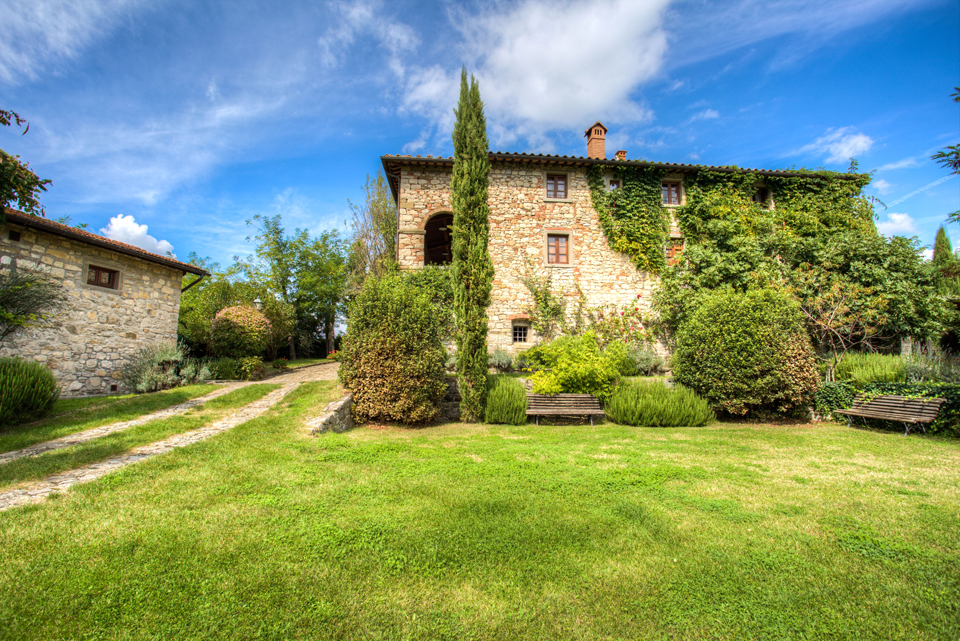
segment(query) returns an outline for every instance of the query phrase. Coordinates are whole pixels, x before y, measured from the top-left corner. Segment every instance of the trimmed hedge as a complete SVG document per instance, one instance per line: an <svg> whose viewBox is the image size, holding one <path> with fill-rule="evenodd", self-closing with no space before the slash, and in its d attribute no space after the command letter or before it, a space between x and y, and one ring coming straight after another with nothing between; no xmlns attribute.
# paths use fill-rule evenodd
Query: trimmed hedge
<svg viewBox="0 0 960 641"><path fill-rule="evenodd" d="M348 329L340 355L339 377L344 386L353 392L354 415L359 421L384 420L415 424L431 421L439 415L441 400L448 389L444 369L446 355L442 342L445 325L444 312L436 307L425 293L399 276L389 275L382 278L367 278L362 291L349 306Z"/></svg>
<svg viewBox="0 0 960 641"><path fill-rule="evenodd" d="M774 412L781 414L795 413L806 407L812 401L819 382L817 367L801 311L788 294L767 289L742 292L719 290L700 300L700 305L678 331L673 362L675 381L692 389L712 404L716 410L735 415Z"/></svg>
<svg viewBox="0 0 960 641"><path fill-rule="evenodd" d="M222 357L240 358L259 355L266 349L271 337L271 323L262 313L253 307L241 305L222 309L215 317L210 327L211 346L215 354Z"/></svg>
<svg viewBox="0 0 960 641"><path fill-rule="evenodd" d="M10 426L39 419L51 410L60 393L60 386L51 372L39 363L26 361L20 358L0 358L0 427Z"/></svg>

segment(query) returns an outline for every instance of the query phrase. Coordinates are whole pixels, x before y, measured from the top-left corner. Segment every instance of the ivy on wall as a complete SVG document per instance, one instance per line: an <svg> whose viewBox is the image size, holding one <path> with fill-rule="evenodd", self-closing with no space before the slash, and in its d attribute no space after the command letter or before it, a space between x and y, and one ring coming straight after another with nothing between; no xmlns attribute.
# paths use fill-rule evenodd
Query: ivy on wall
<svg viewBox="0 0 960 641"><path fill-rule="evenodd" d="M662 203L661 184L666 172L662 169L653 167L615 167L614 172L620 183L620 189L608 191L603 178L603 167L595 165L587 169L587 178L591 194L591 200L611 249L629 256L640 271L658 273L667 266L664 250L669 228L669 214Z"/></svg>

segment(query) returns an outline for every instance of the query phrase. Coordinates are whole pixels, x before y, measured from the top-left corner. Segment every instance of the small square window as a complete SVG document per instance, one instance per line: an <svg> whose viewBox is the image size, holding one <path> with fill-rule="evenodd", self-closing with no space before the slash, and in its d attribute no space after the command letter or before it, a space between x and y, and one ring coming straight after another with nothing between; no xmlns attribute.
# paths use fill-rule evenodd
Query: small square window
<svg viewBox="0 0 960 641"><path fill-rule="evenodd" d="M547 259L548 264L569 264L568 247L568 236L564 235L547 235Z"/></svg>
<svg viewBox="0 0 960 641"><path fill-rule="evenodd" d="M21 232L17 231L10 230L8 236L9 241L18 242L21 240Z"/></svg>
<svg viewBox="0 0 960 641"><path fill-rule="evenodd" d="M87 270L87 284L100 287L112 289L117 289L119 278L119 272L100 267L90 265Z"/></svg>
<svg viewBox="0 0 960 641"><path fill-rule="evenodd" d="M513 343L526 343L528 339L528 327L525 325L513 325Z"/></svg>
<svg viewBox="0 0 960 641"><path fill-rule="evenodd" d="M609 191L613 191L618 189L620 188L620 184L619 180L612 180L609 182L608 189Z"/></svg>
<svg viewBox="0 0 960 641"><path fill-rule="evenodd" d="M555 199L563 199L567 198L567 175L552 175L548 174L546 177L546 198Z"/></svg>
<svg viewBox="0 0 960 641"><path fill-rule="evenodd" d="M662 203L668 205L680 205L680 182L662 182Z"/></svg>

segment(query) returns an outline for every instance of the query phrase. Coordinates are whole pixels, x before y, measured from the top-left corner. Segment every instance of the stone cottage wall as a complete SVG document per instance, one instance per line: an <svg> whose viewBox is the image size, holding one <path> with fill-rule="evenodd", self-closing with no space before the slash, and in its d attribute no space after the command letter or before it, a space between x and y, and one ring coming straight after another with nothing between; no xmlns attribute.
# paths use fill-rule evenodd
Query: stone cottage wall
<svg viewBox="0 0 960 641"><path fill-rule="evenodd" d="M68 307L48 327L27 329L0 343L0 356L18 356L44 363L55 375L62 385L62 397L126 392L121 377L122 369L128 358L144 345L176 341L182 271L54 235L9 223L0 227L0 270L8 269L14 264L21 268L40 268L54 278L62 280L69 297ZM86 270L90 264L120 272L118 289L108 289L86 284ZM20 241L9 240L9 230L20 231Z"/></svg>
<svg viewBox="0 0 960 641"><path fill-rule="evenodd" d="M635 305L648 312L656 279L638 271L628 257L610 249L591 201L585 168L514 163L493 163L489 179L490 228L491 232L489 248L495 269L491 304L488 309L489 329L488 346L490 350L501 348L511 353L530 347L538 338L530 327L527 344L513 342L513 323L523 324L534 300L523 281L527 276L550 277L552 291L566 296L568 311L575 309L582 291L587 307ZM427 220L436 213L450 211L450 169L404 167L400 182L398 255L401 268L412 269L423 265L423 231ZM547 265L546 238L548 233L567 234L570 242L568 265ZM545 182L547 173L567 175L568 197L560 200L546 199Z"/></svg>

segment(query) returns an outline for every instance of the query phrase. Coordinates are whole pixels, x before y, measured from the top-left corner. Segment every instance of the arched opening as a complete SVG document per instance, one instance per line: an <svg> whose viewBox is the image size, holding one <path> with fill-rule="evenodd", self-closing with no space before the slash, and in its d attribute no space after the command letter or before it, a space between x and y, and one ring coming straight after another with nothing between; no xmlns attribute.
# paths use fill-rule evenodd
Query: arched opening
<svg viewBox="0 0 960 641"><path fill-rule="evenodd" d="M443 213L436 215L429 219L425 227L424 248L424 265L444 265L450 263L452 256L451 252L452 234L451 226L453 221L453 214Z"/></svg>

